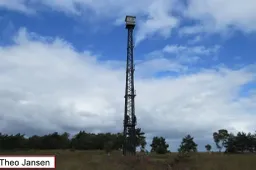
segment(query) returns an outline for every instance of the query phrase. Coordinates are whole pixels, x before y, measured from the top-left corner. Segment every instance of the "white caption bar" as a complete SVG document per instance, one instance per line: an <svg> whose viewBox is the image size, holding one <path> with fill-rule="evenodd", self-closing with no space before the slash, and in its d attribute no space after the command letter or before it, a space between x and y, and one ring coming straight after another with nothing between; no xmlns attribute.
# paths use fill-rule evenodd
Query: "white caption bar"
<svg viewBox="0 0 256 170"><path fill-rule="evenodd" d="M56 161L55 156L30 156L26 155L22 156L5 156L1 155L0 158L0 169L3 168L56 168Z"/></svg>

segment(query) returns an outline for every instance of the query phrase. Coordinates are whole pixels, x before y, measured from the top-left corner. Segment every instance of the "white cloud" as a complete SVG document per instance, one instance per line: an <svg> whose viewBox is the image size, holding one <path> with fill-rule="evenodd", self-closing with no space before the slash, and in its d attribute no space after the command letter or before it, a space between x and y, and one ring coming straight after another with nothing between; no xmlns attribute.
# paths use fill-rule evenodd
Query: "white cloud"
<svg viewBox="0 0 256 170"><path fill-rule="evenodd" d="M193 34L197 34L203 32L207 31L206 30L206 28L204 28L208 25L204 26L200 25L196 25L194 26L185 26L179 29L179 33L180 35Z"/></svg>
<svg viewBox="0 0 256 170"><path fill-rule="evenodd" d="M213 58L216 58L220 48L221 47L217 45L210 47L206 47L201 45L199 46L186 46L180 45L174 44L176 45L166 45L163 49L162 51L169 54L175 54L177 57L179 62L191 63L196 62L202 58L202 56L209 56Z"/></svg>
<svg viewBox="0 0 256 170"><path fill-rule="evenodd" d="M166 0L157 0L159 1L154 1L148 8L148 19L140 24L139 26L139 30L138 30L135 44L137 44L148 36L150 36L156 34L162 35L164 38L168 38L170 36L172 28L173 28L177 27L179 23L178 19L168 14L171 12L173 6L172 1Z"/></svg>
<svg viewBox="0 0 256 170"><path fill-rule="evenodd" d="M124 17L127 15L133 15L137 16L138 23L138 30L136 34L136 44L145 39L149 36L155 35L159 35L164 37L168 37L170 35L172 28L177 27L179 22L177 18L173 17L170 13L173 11L175 0L143 0L139 1L133 0L119 0L121 1L106 0L102 1L102 0L93 1L83 0L69 0L65 1L53 0L45 0L40 3L50 6L59 10L66 11L76 14L82 14L82 10L86 10L86 15L89 9L90 10L97 16L102 19L114 19L116 24L124 24ZM76 8L75 4L79 4L80 9Z"/></svg>
<svg viewBox="0 0 256 170"><path fill-rule="evenodd" d="M196 33L201 31L212 32L227 32L231 27L245 32L251 32L256 30L256 0L243 0L245 1L237 0L190 0L188 4L188 8L184 12L185 16L196 20L200 22L200 24L195 26L190 27L186 27L183 31L185 33Z"/></svg>
<svg viewBox="0 0 256 170"><path fill-rule="evenodd" d="M212 33L230 33L230 29L235 30L240 30L247 33L254 32L256 29L256 1L252 0L202 0L190 0L186 6L183 1L173 0L142 0L138 1L134 0L120 0L118 1L110 0L34 0L36 1L28 0L29 1L22 0L0 0L0 7L27 13L33 13L46 8L41 8L40 4L57 11L63 12L75 16L79 16L79 20L104 21L115 24L124 24L124 19L125 15L137 15L138 27L136 35L136 44L144 40L149 37L157 35L167 39L171 34L172 29L179 27L180 21L184 21L185 18L196 20L198 24L190 26L186 25L178 31L182 34L195 34L203 32ZM176 11L177 14L182 14L181 16L173 15Z"/></svg>
<svg viewBox="0 0 256 170"><path fill-rule="evenodd" d="M133 0L121 0L117 1L111 0L97 0L93 1L89 0L45 0L29 1L29 3L25 4L25 1L11 0L4 0L0 5L8 8L14 10L24 11L37 10L42 8L35 8L40 4L44 5L58 11L64 12L75 16L79 16L86 20L97 20L111 22L119 24L124 24L124 20L126 15L136 15L138 22L138 27L136 35L136 44L145 39L149 36L158 35L164 37L169 37L172 29L178 26L179 20L173 16L171 14L175 6L176 0L139 0L141 1Z"/></svg>
<svg viewBox="0 0 256 170"><path fill-rule="evenodd" d="M27 7L25 3L25 0L1 0L0 3L0 7L2 7L12 10L14 10L29 14L33 14L36 12L32 9Z"/></svg>
<svg viewBox="0 0 256 170"><path fill-rule="evenodd" d="M182 72L187 71L187 67L174 60L171 60L164 57L159 56L146 60L142 61L138 61L137 64L139 66L136 66L136 72L138 75L139 76L143 78L144 77L150 77L155 76L155 74L163 72L171 72L178 73Z"/></svg>
<svg viewBox="0 0 256 170"><path fill-rule="evenodd" d="M200 40L201 42L203 38L201 37L203 36L198 35L196 36L192 39L188 41L188 44L195 44L200 42Z"/></svg>
<svg viewBox="0 0 256 170"><path fill-rule="evenodd" d="M164 52L173 53L177 54L185 52L188 53L192 53L200 55L208 55L212 53L216 53L219 49L219 46L215 46L211 48L207 48L204 46L192 46L192 47L177 45L169 45L165 46L163 50Z"/></svg>
<svg viewBox="0 0 256 170"><path fill-rule="evenodd" d="M125 69L121 67L116 68L116 62L112 68L111 61L106 62L100 62L90 52L80 53L76 52L70 44L60 39L51 39L28 34L23 28L15 39L16 44L0 48L0 120L0 131L32 133L36 131L72 131L85 129L93 131L106 130L116 131L122 129L124 98L124 79ZM152 135L160 134L170 138L180 138L187 132L200 137L211 135L213 131L223 127L236 130L254 131L256 115L253 113L256 108L254 93L246 97L239 97L239 90L241 86L255 79L255 72L250 71L256 66L251 66L237 70L233 70L223 67L210 70L202 70L194 74L189 74L181 76L160 78L142 78L136 73L136 110L139 126ZM165 66L161 71L169 68ZM148 70L152 68L143 67Z"/></svg>

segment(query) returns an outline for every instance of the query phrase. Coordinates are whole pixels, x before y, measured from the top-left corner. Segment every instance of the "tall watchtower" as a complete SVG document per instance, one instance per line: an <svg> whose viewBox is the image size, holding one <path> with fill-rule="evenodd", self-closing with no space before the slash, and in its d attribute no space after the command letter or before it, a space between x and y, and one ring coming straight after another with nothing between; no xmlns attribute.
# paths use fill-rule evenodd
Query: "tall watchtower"
<svg viewBox="0 0 256 170"><path fill-rule="evenodd" d="M134 99L136 95L135 96L134 81L134 68L133 47L134 49L133 40L133 31L135 27L136 16L126 16L125 20L126 24L126 29L128 30L127 51L127 55L126 74L126 78L125 95L125 99L124 120L124 129L123 133L124 137L123 151L123 155L128 155L126 154L135 155L136 151L136 139L135 128L136 124L135 107L135 103Z"/></svg>

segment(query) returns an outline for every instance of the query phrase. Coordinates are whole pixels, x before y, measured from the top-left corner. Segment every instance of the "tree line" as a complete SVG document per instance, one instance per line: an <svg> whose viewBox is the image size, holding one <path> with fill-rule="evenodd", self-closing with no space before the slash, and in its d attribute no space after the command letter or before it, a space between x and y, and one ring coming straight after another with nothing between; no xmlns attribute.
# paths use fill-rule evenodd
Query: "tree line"
<svg viewBox="0 0 256 170"><path fill-rule="evenodd" d="M97 133L99 134L84 132L86 131L80 131L80 132L71 137L67 132L61 134L57 132L41 136L36 135L26 138L24 134L9 135L0 133L0 150L27 150L31 149L38 150L61 149L84 150L104 150L108 152L115 150L121 150L123 143L124 139L122 133ZM213 133L213 140L219 152L223 151L226 153L256 153L256 134L240 132L236 134L230 133L225 129L221 129ZM169 145L167 143L165 138L160 136L154 136L150 145L151 149L150 152L155 152L160 154L164 154L170 152L168 149ZM198 145L194 142L194 138L188 134L181 141L180 147L178 149L179 153L197 152L197 147ZM136 128L136 147L140 149L141 152L147 152L145 148L147 144L145 134L140 128ZM212 145L208 144L204 146L209 153L212 149Z"/></svg>
<svg viewBox="0 0 256 170"><path fill-rule="evenodd" d="M230 133L225 129L221 129L216 132L213 133L213 138L217 148L218 148L220 152L221 152L224 148L226 153L256 153L256 131L253 135L252 133L238 132L237 134L231 133Z"/></svg>
<svg viewBox="0 0 256 170"><path fill-rule="evenodd" d="M124 139L122 133L97 133L99 134L84 132L86 131L81 131L72 137L71 137L69 133L65 132L61 134L57 132L41 136L36 135L30 136L32 137L27 137L23 134L9 135L0 133L0 150L17 150L36 149L40 150L59 149L63 149L86 150L105 150L103 149L112 150L121 150L123 143ZM136 146L141 148L141 150L144 150L146 145L146 140L145 133L140 130L142 129L138 128L136 130Z"/></svg>

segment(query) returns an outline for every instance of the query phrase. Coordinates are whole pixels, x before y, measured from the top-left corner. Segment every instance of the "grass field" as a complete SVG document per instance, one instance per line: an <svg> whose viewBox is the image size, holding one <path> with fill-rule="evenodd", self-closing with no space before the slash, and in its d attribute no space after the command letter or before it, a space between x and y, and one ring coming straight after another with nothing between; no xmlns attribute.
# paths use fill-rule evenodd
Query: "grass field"
<svg viewBox="0 0 256 170"><path fill-rule="evenodd" d="M23 154L56 154L57 168L59 170L169 170L234 170L256 170L256 154L251 154L227 155L215 153L211 154L205 153L198 153L191 156L190 158L174 163L174 159L178 156L174 153L162 155L151 154L147 156L138 155L134 157L123 157L120 152L115 152L108 156L104 152L98 151L28 151L24 152L16 152L0 153L1 155L6 154L16 154L14 155ZM171 169L171 164L173 166Z"/></svg>

